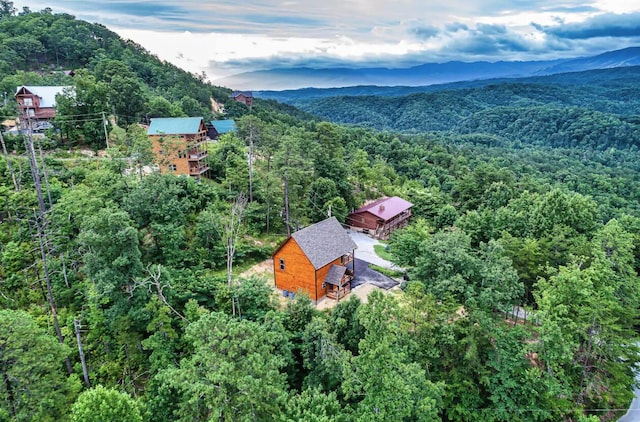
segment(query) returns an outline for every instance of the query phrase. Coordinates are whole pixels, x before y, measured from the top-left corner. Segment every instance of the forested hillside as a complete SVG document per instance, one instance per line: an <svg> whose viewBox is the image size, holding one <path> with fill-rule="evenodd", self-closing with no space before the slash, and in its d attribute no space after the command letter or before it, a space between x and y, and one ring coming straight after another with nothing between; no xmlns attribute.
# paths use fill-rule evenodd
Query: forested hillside
<svg viewBox="0 0 640 422"><path fill-rule="evenodd" d="M0 2L0 84L7 95L2 118L17 117L13 91L20 84L59 84L75 86L75 95L62 95L55 127L43 138L4 136L9 151L0 160L0 421L208 421L400 421L578 421L617 420L633 396L634 369L639 361L636 330L640 300L640 160L637 153L634 111L614 110L625 91L601 99L603 109L567 108L562 90L554 94L532 85L503 85L459 93L434 93L428 104L433 124L460 129L423 134L395 133L318 121L290 106L258 100L251 109L228 100L230 90L209 85L203 76L189 75L104 28L47 10L17 15ZM320 313L303 294L293 300L278 298L269 281L244 271L269 257L286 235L285 192L288 196L292 231L325 218L329 209L340 220L365 200L395 194L413 202L414 223L391 238L389 251L409 278L398 292L375 291L365 304L353 296ZM136 171L154 161L142 124L153 116L211 116L211 98L223 104L240 129L208 146L210 180ZM362 110L385 106L391 114L390 99L356 99ZM527 320L511 315L514 305L527 310ZM75 153L77 148L100 150L100 157ZM550 95L558 101L554 110L538 98ZM101 113L108 115L107 146ZM422 105L415 107L416 116L424 116ZM418 125L421 117L406 118ZM61 71L74 69L73 78Z"/></svg>
<svg viewBox="0 0 640 422"><path fill-rule="evenodd" d="M426 87L430 92L421 92L408 95L387 97L387 89L378 88L383 95L363 95L331 97L320 97L321 93L311 92L310 98L305 98L305 90L272 95L281 100L285 100L313 114L337 123L354 124L378 129L411 133L446 131L463 134L482 133L516 141L554 147L572 147L577 145L597 149L638 145L640 141L640 122L637 117L640 112L639 92L640 80L640 66L505 81L483 82ZM412 88L389 88L393 94ZM362 87L358 92L367 92L374 88Z"/></svg>

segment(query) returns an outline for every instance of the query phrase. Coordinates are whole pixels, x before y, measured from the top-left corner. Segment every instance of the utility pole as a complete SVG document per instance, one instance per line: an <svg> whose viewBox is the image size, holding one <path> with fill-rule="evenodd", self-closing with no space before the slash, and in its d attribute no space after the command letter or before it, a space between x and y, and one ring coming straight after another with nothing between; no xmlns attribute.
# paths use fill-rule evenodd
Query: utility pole
<svg viewBox="0 0 640 422"><path fill-rule="evenodd" d="M106 146L106 148L109 148L108 134L107 125L107 121L104 110L102 113L102 115L103 125L105 138Z"/></svg>
<svg viewBox="0 0 640 422"><path fill-rule="evenodd" d="M84 353L83 348L81 337L80 328L80 324L78 320L74 318L74 328L76 335L77 342L83 373L83 377L87 388L91 387Z"/></svg>
<svg viewBox="0 0 640 422"><path fill-rule="evenodd" d="M48 267L46 247L47 245L45 227L47 210L42 192L41 179L33 143L32 128L30 119L27 113L23 113L27 123L27 137L25 140L25 148L31 170L38 201L39 209L38 213L34 208L34 214L44 275L47 289L47 300L51 309L55 332L60 343L64 345L64 339L62 335L58 319L56 307L53 295L50 275ZM69 375L73 372L70 360L67 356L65 362Z"/></svg>

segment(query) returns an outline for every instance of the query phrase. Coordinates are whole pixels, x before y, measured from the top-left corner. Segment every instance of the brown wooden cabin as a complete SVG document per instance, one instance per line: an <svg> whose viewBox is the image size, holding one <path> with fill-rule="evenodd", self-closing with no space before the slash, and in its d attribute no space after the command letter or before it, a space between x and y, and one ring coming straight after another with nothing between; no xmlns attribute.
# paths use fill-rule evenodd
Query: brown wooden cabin
<svg viewBox="0 0 640 422"><path fill-rule="evenodd" d="M189 117L187 118L152 118L147 134L150 138L155 156L160 168L161 173L170 172L179 175L189 175L197 179L202 176L206 176L209 169L207 152L203 145L207 140L207 129L202 117Z"/></svg>
<svg viewBox="0 0 640 422"><path fill-rule="evenodd" d="M349 214L347 218L347 222L354 230L358 230L366 232L379 239L388 239L391 233L395 230L406 226L411 216L411 208L413 204L401 198L396 196L388 198L382 198L364 206Z"/></svg>
<svg viewBox="0 0 640 422"><path fill-rule="evenodd" d="M338 300L348 294L351 290L351 282L354 277L354 252L357 246L335 217L332 217L293 233L273 254L275 284L278 289L291 292L304 292L315 302L326 296Z"/></svg>
<svg viewBox="0 0 640 422"><path fill-rule="evenodd" d="M235 91L229 96L233 99L238 102L240 102L251 108L252 107L253 99L253 93L250 91Z"/></svg>
<svg viewBox="0 0 640 422"><path fill-rule="evenodd" d="M20 130L30 129L38 133L42 129L50 128L51 126L48 122L54 118L56 113L56 95L63 93L65 88L71 89L71 87L63 86L18 86L16 92L15 97L18 104L20 119Z"/></svg>

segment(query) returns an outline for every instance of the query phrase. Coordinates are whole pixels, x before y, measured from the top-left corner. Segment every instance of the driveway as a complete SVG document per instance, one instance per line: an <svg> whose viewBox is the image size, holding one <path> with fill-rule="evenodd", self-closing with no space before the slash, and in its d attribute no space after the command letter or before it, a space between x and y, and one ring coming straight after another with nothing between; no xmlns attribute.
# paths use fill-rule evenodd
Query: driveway
<svg viewBox="0 0 640 422"><path fill-rule="evenodd" d="M355 253L356 258L381 267L398 271L402 271L403 270L391 262L379 257L374 250L374 245L380 244L379 240L374 239L363 233L347 230L348 233L357 246Z"/></svg>
<svg viewBox="0 0 640 422"><path fill-rule="evenodd" d="M354 261L355 265L354 272L354 280L352 280L352 288L356 288L367 283L383 289L388 290L400 284L399 282L387 276L369 268L369 263L357 258Z"/></svg>

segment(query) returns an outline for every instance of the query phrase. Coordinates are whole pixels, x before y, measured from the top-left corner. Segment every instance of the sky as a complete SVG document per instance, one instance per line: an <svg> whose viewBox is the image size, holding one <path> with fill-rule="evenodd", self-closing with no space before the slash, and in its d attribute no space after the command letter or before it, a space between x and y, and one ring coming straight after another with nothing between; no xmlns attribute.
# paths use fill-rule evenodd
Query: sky
<svg viewBox="0 0 640 422"><path fill-rule="evenodd" d="M543 60L587 56L632 46L640 46L640 0L285 0L221 0L205 1L183 0L136 1L124 0L43 0L13 1L18 10L27 5L34 12L51 6L54 13L69 13L80 19L103 24L123 37L133 40L157 56L193 73L205 73L209 80L253 70L301 66L316 68L339 67L407 67L424 63L459 61Z"/></svg>

